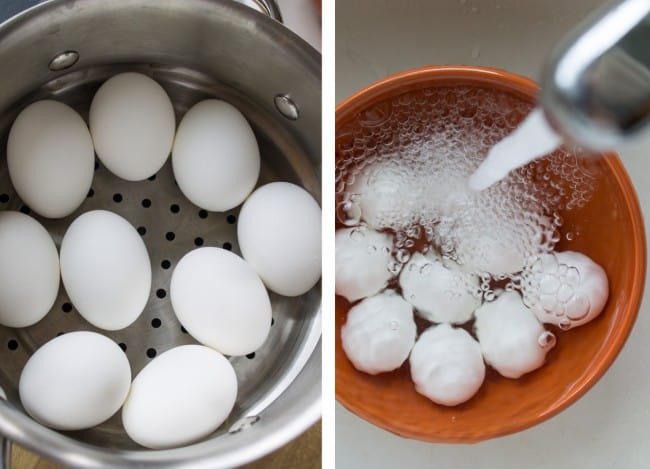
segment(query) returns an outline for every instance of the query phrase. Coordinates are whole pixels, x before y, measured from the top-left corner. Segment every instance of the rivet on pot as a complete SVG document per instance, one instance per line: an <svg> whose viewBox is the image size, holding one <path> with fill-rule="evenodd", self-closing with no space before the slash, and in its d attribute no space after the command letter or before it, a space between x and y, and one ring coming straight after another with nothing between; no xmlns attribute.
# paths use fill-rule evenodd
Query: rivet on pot
<svg viewBox="0 0 650 469"><path fill-rule="evenodd" d="M260 420L260 416L248 416L239 420L233 424L229 430L228 434L235 434L252 427L256 423Z"/></svg>
<svg viewBox="0 0 650 469"><path fill-rule="evenodd" d="M290 120L297 120L299 116L299 111L297 106L290 97L286 94L279 94L275 96L274 101L276 107L281 114L286 118Z"/></svg>
<svg viewBox="0 0 650 469"><path fill-rule="evenodd" d="M59 71L67 69L73 66L77 62L79 58L79 54L77 51L69 50L70 51L65 51L58 54L51 60L48 66L51 71Z"/></svg>

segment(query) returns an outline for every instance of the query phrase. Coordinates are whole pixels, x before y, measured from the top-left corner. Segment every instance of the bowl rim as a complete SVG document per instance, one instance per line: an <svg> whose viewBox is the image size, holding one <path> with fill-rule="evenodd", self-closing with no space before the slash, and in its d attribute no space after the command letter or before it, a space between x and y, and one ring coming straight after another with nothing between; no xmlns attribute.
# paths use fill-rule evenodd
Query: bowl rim
<svg viewBox="0 0 650 469"><path fill-rule="evenodd" d="M646 241L643 217L637 195L631 180L620 158L614 153L603 153L605 163L621 191L632 227L632 241L634 254L631 293L627 314L623 315L617 328L610 331L607 341L611 346L599 352L597 365L587 370L556 403L532 419L522 422L510 423L476 434L453 437L440 436L430 431L422 431L412 427L400 427L389 418L371 413L364 408L358 408L337 385L335 391L335 399L352 413L372 424L403 437L437 443L474 443L519 432L548 420L567 408L588 392L612 365L625 344L637 317L643 297L646 273ZM379 96L394 96L396 92L406 92L420 88L425 84L457 78L469 83L492 84L529 98L540 91L539 85L531 79L505 70L489 67L458 65L427 65L393 74L368 85L336 105L335 132L339 130L350 118L364 109Z"/></svg>

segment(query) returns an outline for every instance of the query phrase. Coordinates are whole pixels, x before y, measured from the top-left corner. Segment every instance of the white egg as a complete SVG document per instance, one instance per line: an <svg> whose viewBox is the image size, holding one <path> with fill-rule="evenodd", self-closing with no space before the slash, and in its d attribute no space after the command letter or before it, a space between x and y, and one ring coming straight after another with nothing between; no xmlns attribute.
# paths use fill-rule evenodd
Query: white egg
<svg viewBox="0 0 650 469"><path fill-rule="evenodd" d="M454 406L466 401L476 394L485 379L485 367L479 344L465 330L453 328L448 324L442 324L428 329L420 335L411 353L410 360L411 377L415 384L417 392L439 404L449 406Z"/></svg>
<svg viewBox="0 0 650 469"><path fill-rule="evenodd" d="M269 334L272 316L270 299L262 281L248 263L238 256L224 249L212 247L206 247L192 250L179 261L172 274L170 289L171 304L178 319L188 332L198 341L227 355L244 355L253 352L261 346Z"/></svg>
<svg viewBox="0 0 650 469"><path fill-rule="evenodd" d="M30 357L22 371L19 384L20 399L27 413L44 425L60 430L79 430L96 426L108 419L119 410L127 396L131 382L131 370L126 356L117 344L103 335L87 331L77 331L68 333L51 340L40 348Z"/></svg>
<svg viewBox="0 0 650 469"><path fill-rule="evenodd" d="M601 313L607 301L609 292L608 279L603 268L581 253L570 251L566 251L543 255L531 267L534 287L526 289L527 300L532 301L531 308L539 320L544 323L554 324L565 330L582 325L592 320Z"/></svg>
<svg viewBox="0 0 650 469"><path fill-rule="evenodd" d="M57 297L60 281L59 258L55 244L49 234L42 225L32 218L19 212L9 211L1 211L0 216L0 286L0 324L10 327L27 327L40 321L52 307Z"/></svg>
<svg viewBox="0 0 650 469"><path fill-rule="evenodd" d="M390 159L367 167L358 174L354 182L347 190L350 194L354 194L361 213L361 218L371 227L377 230L390 226L396 221L408 219L414 208L418 206L418 193L414 192L412 181L413 174L404 168L398 159Z"/></svg>
<svg viewBox="0 0 650 469"><path fill-rule="evenodd" d="M170 153L174 137L175 127L175 118L173 106L166 92L156 81L142 74L129 72L113 76L102 85L94 96L90 109L89 124L97 155L107 169L119 177L129 181L140 181L152 176L163 166Z"/></svg>
<svg viewBox="0 0 650 469"><path fill-rule="evenodd" d="M11 181L17 193L24 202L37 213L47 218L61 218L70 214L80 206L85 199L91 186L94 170L94 158L93 143L87 126L79 114L67 105L51 100L37 101L26 107L19 115L12 126L7 143L7 164Z"/></svg>
<svg viewBox="0 0 650 469"><path fill-rule="evenodd" d="M419 315L432 322L459 324L469 321L472 317L474 312L481 304L481 298L473 294L479 287L478 277L474 275L461 271L459 267L450 262L445 265L433 254L414 253L400 274L399 281L405 299L415 307Z"/></svg>
<svg viewBox="0 0 650 469"><path fill-rule="evenodd" d="M400 296L391 289L364 300L349 310L346 322L341 330L342 348L356 369L373 375L383 372L391 371L400 367L408 357L415 341L416 327L413 317L412 307Z"/></svg>
<svg viewBox="0 0 650 469"><path fill-rule="evenodd" d="M505 292L494 301L483 304L475 313L475 330L486 362L507 378L517 378L544 365L546 353L555 345L555 338L546 331L530 309L525 306L519 294L515 292Z"/></svg>
<svg viewBox="0 0 650 469"><path fill-rule="evenodd" d="M269 289L279 294L287 296L297 296L307 292L317 283L321 275L321 210L317 202L308 192L296 185L284 182L274 182L258 188L245 202L240 212L237 229L238 241L244 258L258 274Z"/></svg>
<svg viewBox="0 0 650 469"><path fill-rule="evenodd" d="M353 228L342 229L336 230L335 241L335 292L352 302L374 294L385 288L389 280L394 276L388 269L393 245L391 236L384 233L380 233L363 226Z"/></svg>
<svg viewBox="0 0 650 469"><path fill-rule="evenodd" d="M102 210L87 212L75 219L64 235L61 246L60 259L62 280L69 297L81 316L96 327L107 330L118 330L128 326L134 322L146 306L151 288L151 266L146 247L139 234L129 222L117 214Z"/></svg>
<svg viewBox="0 0 650 469"><path fill-rule="evenodd" d="M122 416L123 425L129 437L141 445L153 449L165 449L189 444L206 436L214 431L226 420L234 405L237 392L237 381L235 373L229 361L217 351L198 345L187 345L174 348L153 359L133 380L130 393L123 407Z"/></svg>
<svg viewBox="0 0 650 469"><path fill-rule="evenodd" d="M227 211L241 204L252 191L257 181L260 170L260 155L257 141L251 127L244 116L233 106L221 100L209 99L198 103L189 110L180 122L172 153L173 172L180 189L191 202L202 208L213 211Z"/></svg>

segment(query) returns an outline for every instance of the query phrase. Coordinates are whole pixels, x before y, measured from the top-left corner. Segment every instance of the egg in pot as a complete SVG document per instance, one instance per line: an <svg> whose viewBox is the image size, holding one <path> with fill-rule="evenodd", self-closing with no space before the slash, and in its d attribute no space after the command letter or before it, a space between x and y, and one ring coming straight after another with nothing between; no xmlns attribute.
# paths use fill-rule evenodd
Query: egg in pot
<svg viewBox="0 0 650 469"><path fill-rule="evenodd" d="M45 228L33 218L20 212L4 211L0 213L0 284L0 324L14 328L31 326L41 320L51 309L57 297L60 282L59 257L54 242Z"/></svg>
<svg viewBox="0 0 650 469"><path fill-rule="evenodd" d="M61 218L71 214L82 204L91 186L94 168L94 156L93 143L87 126L79 114L67 105L53 100L43 100L31 104L21 111L11 128L7 145L7 164L12 184L22 200L38 214L48 218Z"/></svg>
<svg viewBox="0 0 650 469"><path fill-rule="evenodd" d="M146 246L137 231L128 221L116 214L105 210L94 210L85 213L74 220L63 237L60 258L63 284L74 306L85 319L96 327L107 330L117 330L125 328L134 322L146 306L150 294L152 277L150 261Z"/></svg>

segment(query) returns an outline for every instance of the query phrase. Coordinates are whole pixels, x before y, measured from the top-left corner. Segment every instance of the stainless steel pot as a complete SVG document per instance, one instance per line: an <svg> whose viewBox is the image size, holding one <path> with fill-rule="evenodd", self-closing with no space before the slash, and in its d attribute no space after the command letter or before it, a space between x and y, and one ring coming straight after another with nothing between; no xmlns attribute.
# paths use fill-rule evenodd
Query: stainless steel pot
<svg viewBox="0 0 650 469"><path fill-rule="evenodd" d="M263 162L260 183L281 179L299 184L320 200L321 83L319 54L280 23L232 0L50 0L23 12L0 25L0 194L0 209L27 210L14 193L7 174L5 149L8 131L16 115L27 103L48 97L68 103L86 117L93 93L104 80L120 71L135 70L152 76L169 92L179 119L191 105L209 96L225 99L237 106L251 122L260 143ZM191 446L165 451L142 450L126 437L118 415L95 429L78 432L57 432L41 426L25 414L17 394L21 368L34 350L59 333L78 329L93 330L70 306L62 288L51 313L35 326L19 330L0 327L0 385L7 393L8 401L0 400L0 442L4 448L4 462L8 467L10 440L69 467L181 467L204 468L231 467L247 463L283 445L318 420L321 414L320 285L298 299L272 295L274 323L268 341L252 356L231 358L241 386L233 415L215 434ZM101 207L116 211L141 228L152 259L154 275L152 290L168 288L171 269L161 267L161 259L174 261L194 246L197 236L207 245L228 246L238 253L235 224L238 208L225 214L201 212L179 194L168 163L153 180L134 184L118 180L99 164L93 183L93 191L76 214L62 220L39 219L59 243L64 230L79 212ZM194 340L180 328L167 298L161 299L154 294L143 314L131 328L106 334L125 347L134 375L157 353ZM253 0L241 3L257 5L268 14L280 17L270 2ZM173 244L162 236L168 230L177 230ZM144 196L149 197L155 210L141 206ZM115 192L122 194L119 205L111 197Z"/></svg>

